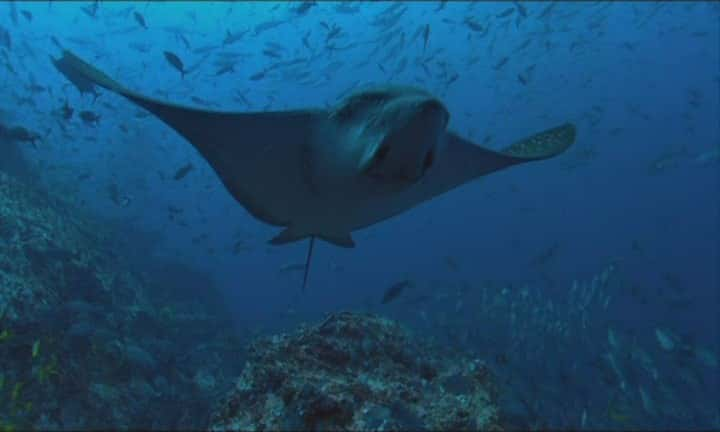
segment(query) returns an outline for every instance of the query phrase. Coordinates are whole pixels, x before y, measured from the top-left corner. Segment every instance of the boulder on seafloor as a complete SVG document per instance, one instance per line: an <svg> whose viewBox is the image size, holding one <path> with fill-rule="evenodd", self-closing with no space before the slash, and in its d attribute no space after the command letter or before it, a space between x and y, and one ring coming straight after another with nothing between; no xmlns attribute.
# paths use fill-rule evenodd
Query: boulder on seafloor
<svg viewBox="0 0 720 432"><path fill-rule="evenodd" d="M373 315L344 312L331 315L320 324L310 327L302 327L295 332L260 339L253 343L245 369L233 389L212 414L209 429L214 430L470 430L501 430L495 400L496 394L488 368L478 360L446 355L410 333L396 322Z"/></svg>

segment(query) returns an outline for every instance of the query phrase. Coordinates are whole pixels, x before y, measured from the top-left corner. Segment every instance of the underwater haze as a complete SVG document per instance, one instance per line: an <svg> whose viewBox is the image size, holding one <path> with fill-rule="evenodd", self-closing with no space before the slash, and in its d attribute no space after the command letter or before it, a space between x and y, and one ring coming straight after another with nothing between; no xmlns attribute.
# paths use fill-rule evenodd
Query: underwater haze
<svg viewBox="0 0 720 432"><path fill-rule="evenodd" d="M720 57L720 2L463 2L459 1L339 2L73 2L9 1L0 6L0 173L47 197L51 210L29 210L40 198L19 199L19 186L0 187L0 253L0 357L9 366L0 372L0 427L75 429L93 427L206 428L213 407L244 369L244 351L255 337L289 331L339 311L368 312L396 320L424 338L487 363L496 379L501 423L509 429L720 429ZM503 153L512 143L569 122L576 128L575 142L562 154L480 176L395 216L351 233L355 247L343 248L317 238L306 268L309 239L282 245L268 244L283 228L262 222L226 189L216 170L180 132L74 63L63 63L70 52L136 94L204 111L261 112L315 108L332 112L350 95L379 84L420 87L441 102L449 114L448 129L477 146ZM57 268L82 267L97 262L97 275L123 271L143 289L110 288L103 299L71 287L86 286L86 276L58 276ZM99 240L72 242L77 253L40 256L30 231L59 247L78 228L78 239L97 235ZM75 392L114 401L100 408L78 403L69 409L72 391L52 382L63 378L88 384ZM128 402L130 394L166 395L145 404L155 411L102 411ZM260 169L279 178L291 178L278 162L268 157ZM117 359L122 368L92 375L99 358ZM249 147L258 134L239 132L227 139ZM144 303L156 309L137 325ZM104 318L111 322L101 337L96 332ZM321 215L329 209L312 208L307 213ZM69 373L55 366L65 358Z"/></svg>

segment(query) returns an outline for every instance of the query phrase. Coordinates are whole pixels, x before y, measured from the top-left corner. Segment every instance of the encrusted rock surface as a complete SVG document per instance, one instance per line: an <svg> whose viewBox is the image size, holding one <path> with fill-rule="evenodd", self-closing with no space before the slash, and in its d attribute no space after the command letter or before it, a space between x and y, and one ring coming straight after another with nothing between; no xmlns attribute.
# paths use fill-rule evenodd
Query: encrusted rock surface
<svg viewBox="0 0 720 432"><path fill-rule="evenodd" d="M211 416L210 430L471 430L500 430L494 389L488 368L481 361L445 355L411 334L396 322L372 315L343 312L331 315L321 323L310 327L302 327L295 332L259 339L251 345L248 363L235 386Z"/></svg>
<svg viewBox="0 0 720 432"><path fill-rule="evenodd" d="M138 283L130 273L117 271L113 266L114 261L111 253L101 250L103 228L70 215L60 202L51 198L43 191L34 187L30 187L0 171L0 288L0 317L10 320L33 315L38 311L58 306L68 299L93 303L107 303L122 296L125 303L141 306L146 303Z"/></svg>
<svg viewBox="0 0 720 432"><path fill-rule="evenodd" d="M209 281L178 265L164 273L171 276L163 283L128 270L121 256L116 255L103 227L77 215L74 210L44 192L0 171L0 365L0 430L26 429L198 429L206 426L212 402L228 390L231 378L239 375L242 362L236 351L244 343L234 339L232 327L215 301Z"/></svg>

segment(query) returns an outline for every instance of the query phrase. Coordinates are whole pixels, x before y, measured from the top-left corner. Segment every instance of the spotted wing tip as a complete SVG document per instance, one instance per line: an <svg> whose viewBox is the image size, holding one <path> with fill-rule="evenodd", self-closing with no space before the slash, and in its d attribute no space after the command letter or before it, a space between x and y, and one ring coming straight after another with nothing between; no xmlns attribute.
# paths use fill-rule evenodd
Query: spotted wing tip
<svg viewBox="0 0 720 432"><path fill-rule="evenodd" d="M575 125L569 122L544 131L531 136L518 142L503 150L504 154L524 159L546 159L560 154L566 150L575 142L577 133Z"/></svg>

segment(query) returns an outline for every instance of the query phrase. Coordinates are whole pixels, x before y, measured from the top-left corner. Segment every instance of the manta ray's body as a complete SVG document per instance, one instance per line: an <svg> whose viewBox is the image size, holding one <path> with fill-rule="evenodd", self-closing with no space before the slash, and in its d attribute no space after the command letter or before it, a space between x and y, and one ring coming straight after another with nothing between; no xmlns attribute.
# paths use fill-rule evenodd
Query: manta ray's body
<svg viewBox="0 0 720 432"><path fill-rule="evenodd" d="M351 232L387 219L480 176L521 163L553 157L568 148L575 141L575 127L569 123L519 141L499 152L480 147L447 130L449 115L442 102L422 90L408 87L388 87L366 90L352 95L332 110L310 109L289 111L241 113L209 111L177 105L153 99L129 90L67 50L61 60L79 76L125 97L154 114L188 140L209 163L233 197L255 217L267 223L286 228L270 242L280 244L317 237L339 246L353 247Z"/></svg>

